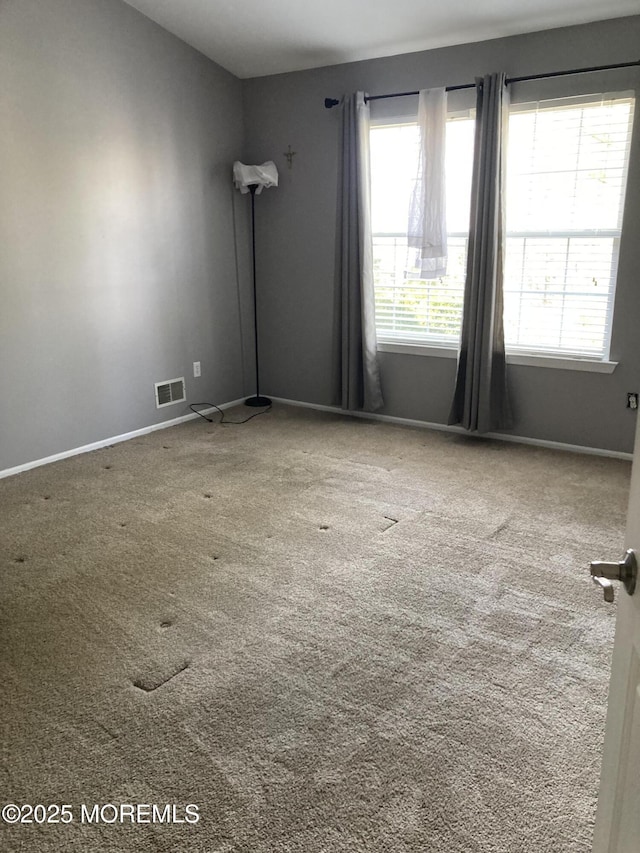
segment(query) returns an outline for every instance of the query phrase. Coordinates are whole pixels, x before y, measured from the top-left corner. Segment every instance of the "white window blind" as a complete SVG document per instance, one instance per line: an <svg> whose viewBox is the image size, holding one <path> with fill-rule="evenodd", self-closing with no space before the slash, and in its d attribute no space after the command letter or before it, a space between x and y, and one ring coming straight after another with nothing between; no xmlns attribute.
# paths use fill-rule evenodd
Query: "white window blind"
<svg viewBox="0 0 640 853"><path fill-rule="evenodd" d="M604 359L608 357L633 113L633 98L591 97L587 100L548 102L512 107L509 125L507 180L507 234L505 276L505 339L508 350L513 351Z"/></svg>

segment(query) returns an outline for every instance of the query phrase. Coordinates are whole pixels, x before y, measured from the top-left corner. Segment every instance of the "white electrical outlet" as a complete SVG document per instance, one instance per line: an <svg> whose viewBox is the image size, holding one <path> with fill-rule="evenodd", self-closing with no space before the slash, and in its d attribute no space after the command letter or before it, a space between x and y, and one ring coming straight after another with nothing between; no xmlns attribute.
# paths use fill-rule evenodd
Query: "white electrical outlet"
<svg viewBox="0 0 640 853"><path fill-rule="evenodd" d="M201 363L200 361L196 361L194 362L193 363L193 376L196 378L201 376Z"/></svg>

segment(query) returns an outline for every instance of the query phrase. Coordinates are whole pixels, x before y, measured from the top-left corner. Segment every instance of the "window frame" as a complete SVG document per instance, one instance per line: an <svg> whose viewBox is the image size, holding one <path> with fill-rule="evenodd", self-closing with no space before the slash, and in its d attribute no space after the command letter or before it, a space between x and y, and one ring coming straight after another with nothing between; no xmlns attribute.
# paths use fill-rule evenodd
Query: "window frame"
<svg viewBox="0 0 640 853"><path fill-rule="evenodd" d="M605 323L605 344L602 357L550 349L546 350L516 345L505 346L507 363L523 366L538 366L562 369L612 373L619 362L610 360L611 339L615 320L615 307L618 276L620 245L617 246L611 278L613 282L612 293ZM589 91L573 94L541 95L535 98L529 97L513 101L510 105L509 114L530 111L532 104L542 104L547 108L593 104L598 101L631 100L630 133L629 139L631 146L636 104L635 91L623 87L615 92ZM398 353L425 356L455 358L459 348L459 338L454 342L432 336L421 340L378 332L378 351L385 353ZM416 124L416 108L403 109L391 112L388 108L384 115L372 117L371 128ZM624 209L626 198L630 160L630 155L626 160L622 183L620 229L606 229L612 233L604 235L601 228L597 236L610 236L620 244L623 235ZM462 109L448 109L447 122L462 118L473 118L476 109L466 107ZM524 232L509 232L504 236L525 236ZM580 237L583 232L573 231L566 237ZM383 235L375 233L372 237L385 236L403 237L403 234ZM562 236L560 232L546 232L544 236ZM584 231L584 237L593 236L594 229ZM452 235L459 236L468 238L468 234ZM527 232L526 236L532 236L533 232Z"/></svg>
<svg viewBox="0 0 640 853"><path fill-rule="evenodd" d="M426 338L418 338L412 339L409 334L405 337L377 331L378 350L384 345L384 351L391 351L391 348L413 347L426 348L433 350L449 350L457 354L459 343L459 334L453 342L449 336L438 337L435 333ZM391 111L388 106L382 115L371 119L370 123L371 129L389 127L417 126L417 105L413 110L407 109L405 103L405 111ZM447 109L447 123L459 120L475 119L475 107L457 104L456 108ZM406 233L396 232L376 232L371 234L374 241L378 238L401 239L406 237ZM464 232L448 232L447 238L468 240L468 230ZM468 99L468 93L459 93L467 96L464 100Z"/></svg>

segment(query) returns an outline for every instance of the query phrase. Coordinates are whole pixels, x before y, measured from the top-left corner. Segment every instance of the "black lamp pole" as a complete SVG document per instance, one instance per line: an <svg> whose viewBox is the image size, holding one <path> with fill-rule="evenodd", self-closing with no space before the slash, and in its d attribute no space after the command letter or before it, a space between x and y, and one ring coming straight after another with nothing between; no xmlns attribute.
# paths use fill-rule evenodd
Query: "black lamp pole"
<svg viewBox="0 0 640 853"><path fill-rule="evenodd" d="M252 407L263 407L271 405L272 401L267 397L260 395L259 386L259 361L258 338L257 294L256 287L256 253L255 230L255 195L259 184L249 184L248 188L251 194L252 248L253 280L254 312L254 329L255 351L256 385L256 395L245 400L245 405Z"/></svg>

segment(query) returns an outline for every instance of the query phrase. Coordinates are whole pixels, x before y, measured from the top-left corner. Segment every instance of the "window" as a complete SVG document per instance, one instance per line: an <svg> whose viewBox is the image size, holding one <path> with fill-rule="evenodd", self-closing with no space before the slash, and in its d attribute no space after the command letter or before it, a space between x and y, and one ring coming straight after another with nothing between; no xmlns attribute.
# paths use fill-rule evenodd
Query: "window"
<svg viewBox="0 0 640 853"><path fill-rule="evenodd" d="M371 127L372 220L377 330L380 340L419 343L457 347L461 324L473 156L474 120L466 118L447 121L446 139L448 262L446 277L429 281L416 277L417 270L412 267L414 251L408 248L406 233L409 202L416 175L419 138L417 124L409 123Z"/></svg>
<svg viewBox="0 0 640 853"><path fill-rule="evenodd" d="M631 96L593 97L512 106L510 114L507 172L505 294L505 337L507 352L604 360L608 358L634 102ZM447 124L447 210L450 254L447 277L428 282L416 278L406 240L406 220L417 155L418 127L411 123L375 126L371 131L372 203L377 328L380 341L457 347L461 323L473 150L474 121L468 117L450 119Z"/></svg>
<svg viewBox="0 0 640 853"><path fill-rule="evenodd" d="M582 103L550 102L511 108L509 127L507 182L507 234L505 275L505 339L509 350L608 359L633 109L631 98Z"/></svg>

